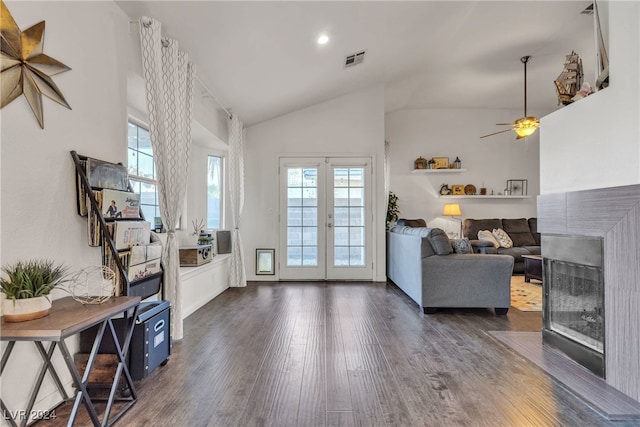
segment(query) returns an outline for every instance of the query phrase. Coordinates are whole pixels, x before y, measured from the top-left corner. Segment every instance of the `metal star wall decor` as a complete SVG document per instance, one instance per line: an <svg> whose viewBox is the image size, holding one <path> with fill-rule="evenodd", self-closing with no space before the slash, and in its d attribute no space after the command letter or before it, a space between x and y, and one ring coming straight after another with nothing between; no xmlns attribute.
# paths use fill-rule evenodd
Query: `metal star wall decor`
<svg viewBox="0 0 640 427"><path fill-rule="evenodd" d="M60 90L53 81L51 77L57 74L70 70L67 66L43 53L45 21L42 21L23 31L20 30L4 2L0 0L1 5L0 18L0 51L1 109L23 93L27 101L36 117L41 128L44 128L42 99L43 95L64 106L71 109Z"/></svg>

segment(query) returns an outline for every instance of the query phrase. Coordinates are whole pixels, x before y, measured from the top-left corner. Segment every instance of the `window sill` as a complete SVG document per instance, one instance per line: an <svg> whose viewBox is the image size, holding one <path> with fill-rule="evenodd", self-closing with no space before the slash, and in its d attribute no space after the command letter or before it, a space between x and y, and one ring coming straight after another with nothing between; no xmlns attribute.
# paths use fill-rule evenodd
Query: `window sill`
<svg viewBox="0 0 640 427"><path fill-rule="evenodd" d="M205 264L200 266L186 267L180 267L180 278L183 280L187 280L200 274L219 267L224 263L228 262L232 254L218 254L213 257L211 262Z"/></svg>

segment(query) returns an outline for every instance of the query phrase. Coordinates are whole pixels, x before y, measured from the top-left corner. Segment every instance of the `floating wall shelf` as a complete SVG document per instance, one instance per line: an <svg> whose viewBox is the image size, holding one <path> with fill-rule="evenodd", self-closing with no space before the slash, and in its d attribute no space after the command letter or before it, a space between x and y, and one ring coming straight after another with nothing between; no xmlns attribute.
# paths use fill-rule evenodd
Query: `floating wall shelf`
<svg viewBox="0 0 640 427"><path fill-rule="evenodd" d="M515 199L525 199L533 197L528 195L520 196L516 196L494 195L440 195L439 198L458 199Z"/></svg>
<svg viewBox="0 0 640 427"><path fill-rule="evenodd" d="M466 169L414 169L411 174L433 174L452 173L458 173L465 172L468 170Z"/></svg>

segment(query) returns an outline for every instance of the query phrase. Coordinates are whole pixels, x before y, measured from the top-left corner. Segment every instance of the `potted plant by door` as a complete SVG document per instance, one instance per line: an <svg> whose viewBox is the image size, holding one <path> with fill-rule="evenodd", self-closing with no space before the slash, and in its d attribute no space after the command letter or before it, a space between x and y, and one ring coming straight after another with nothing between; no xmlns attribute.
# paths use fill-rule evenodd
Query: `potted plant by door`
<svg viewBox="0 0 640 427"><path fill-rule="evenodd" d="M392 223L398 220L399 216L398 197L395 193L389 191L388 205L386 219L386 225L387 231L391 227Z"/></svg>
<svg viewBox="0 0 640 427"><path fill-rule="evenodd" d="M36 319L48 315L51 305L50 293L52 289L64 281L66 274L66 267L48 260L30 260L28 261L20 261L12 265L5 266L2 270L5 274L0 279L0 291L3 295L2 302L2 314L5 322L18 322Z"/></svg>

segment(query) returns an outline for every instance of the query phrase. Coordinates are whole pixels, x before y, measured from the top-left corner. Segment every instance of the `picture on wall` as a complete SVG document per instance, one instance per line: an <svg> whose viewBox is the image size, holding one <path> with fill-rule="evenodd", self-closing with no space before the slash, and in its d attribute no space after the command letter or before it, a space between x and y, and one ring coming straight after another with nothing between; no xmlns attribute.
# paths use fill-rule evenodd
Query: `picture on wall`
<svg viewBox="0 0 640 427"><path fill-rule="evenodd" d="M525 179L511 179L507 181L507 190L509 195L516 196L523 196L527 195L528 189L528 181Z"/></svg>
<svg viewBox="0 0 640 427"><path fill-rule="evenodd" d="M434 163L434 168L437 169L447 169L449 166L449 158L447 157L433 157L432 159Z"/></svg>

